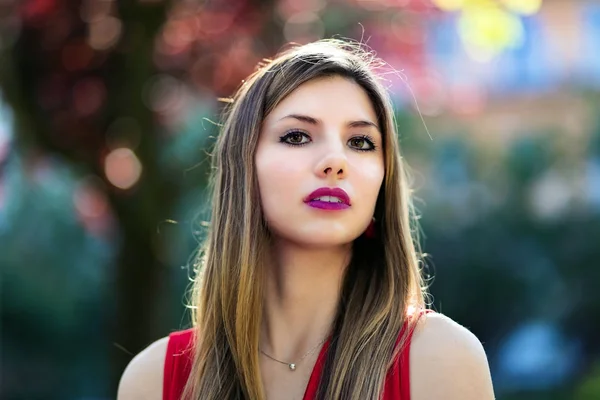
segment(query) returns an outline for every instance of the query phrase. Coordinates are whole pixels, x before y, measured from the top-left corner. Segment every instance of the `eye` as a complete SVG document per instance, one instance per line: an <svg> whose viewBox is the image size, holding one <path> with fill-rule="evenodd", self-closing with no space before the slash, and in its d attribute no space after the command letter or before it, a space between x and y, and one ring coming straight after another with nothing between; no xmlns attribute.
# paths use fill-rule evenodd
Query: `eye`
<svg viewBox="0 0 600 400"><path fill-rule="evenodd" d="M374 144L372 139L367 135L363 135L365 136L360 136L351 138L348 142L350 146L357 150L364 151L370 151L375 150L376 146Z"/></svg>
<svg viewBox="0 0 600 400"><path fill-rule="evenodd" d="M280 142L288 144L294 146L300 146L309 143L311 140L309 136L305 133L297 130L293 130L280 137Z"/></svg>

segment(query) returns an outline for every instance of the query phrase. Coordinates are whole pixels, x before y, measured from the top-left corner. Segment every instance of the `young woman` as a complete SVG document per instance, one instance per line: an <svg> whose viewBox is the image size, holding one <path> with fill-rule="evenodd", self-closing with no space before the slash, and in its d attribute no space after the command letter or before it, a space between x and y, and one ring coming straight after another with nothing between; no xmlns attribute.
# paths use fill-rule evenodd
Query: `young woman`
<svg viewBox="0 0 600 400"><path fill-rule="evenodd" d="M487 359L479 341L469 331L443 315L426 311L416 243L410 196L399 148L391 102L376 74L381 63L358 45L336 40L324 40L288 50L251 75L232 98L216 147L211 226L195 282L193 328L175 333L152 344L133 359L121 378L118 400L141 399L316 399L489 400L494 398Z"/></svg>

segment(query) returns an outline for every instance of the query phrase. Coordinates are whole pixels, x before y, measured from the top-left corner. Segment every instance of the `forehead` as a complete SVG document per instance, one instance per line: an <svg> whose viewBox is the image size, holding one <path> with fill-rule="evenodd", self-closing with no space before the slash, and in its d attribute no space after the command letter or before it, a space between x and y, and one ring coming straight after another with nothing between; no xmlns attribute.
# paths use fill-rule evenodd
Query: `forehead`
<svg viewBox="0 0 600 400"><path fill-rule="evenodd" d="M369 97L362 87L350 79L338 76L316 78L302 84L295 89L278 104L265 119L265 124L272 124L289 114L300 113L305 114L320 120L333 122L360 119L369 120L377 124L376 112Z"/></svg>

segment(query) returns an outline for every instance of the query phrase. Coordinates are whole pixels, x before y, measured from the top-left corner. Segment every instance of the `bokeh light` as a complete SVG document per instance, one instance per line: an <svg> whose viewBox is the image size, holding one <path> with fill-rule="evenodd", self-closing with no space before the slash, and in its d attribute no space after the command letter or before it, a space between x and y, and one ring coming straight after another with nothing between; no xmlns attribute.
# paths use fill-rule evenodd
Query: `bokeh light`
<svg viewBox="0 0 600 400"><path fill-rule="evenodd" d="M277 3L277 11L280 17L283 21L287 21L292 15L302 12L309 12L318 13L324 8L326 4L325 0L282 0Z"/></svg>
<svg viewBox="0 0 600 400"><path fill-rule="evenodd" d="M179 20L174 20L167 23L163 29L162 38L163 44L164 42L163 52L170 54L176 54L187 50L192 43L196 40L199 30L199 25L195 19L183 19Z"/></svg>
<svg viewBox="0 0 600 400"><path fill-rule="evenodd" d="M89 32L88 43L90 47L96 50L105 50L117 44L122 34L122 24L120 20L112 16L109 16L92 21L89 25Z"/></svg>
<svg viewBox="0 0 600 400"><path fill-rule="evenodd" d="M198 17L198 23L201 31L204 35L209 36L216 36L228 30L231 26L234 21L235 14L228 12L209 11L205 11L200 13Z"/></svg>
<svg viewBox="0 0 600 400"><path fill-rule="evenodd" d="M459 116L473 116L479 114L484 111L487 99L486 94L483 88L473 85L462 84L464 85L455 85L449 88L449 107L450 111Z"/></svg>
<svg viewBox="0 0 600 400"><path fill-rule="evenodd" d="M432 71L428 71L412 80L411 85L418 102L418 111L422 114L428 116L435 116L440 114L446 109L448 100L448 95L446 87L443 84L440 76Z"/></svg>
<svg viewBox="0 0 600 400"><path fill-rule="evenodd" d="M106 235L112 227L113 221L108 200L103 190L103 185L101 180L95 176L88 176L79 181L73 193L73 201L77 215L84 228L93 235L102 236Z"/></svg>
<svg viewBox="0 0 600 400"><path fill-rule="evenodd" d="M374 12L383 11L389 8L389 3L385 0L355 0L358 6L362 7L363 9L367 11Z"/></svg>
<svg viewBox="0 0 600 400"><path fill-rule="evenodd" d="M318 14L311 12L300 12L289 17L284 26L284 35L287 41L292 42L305 43L323 38L325 30L324 25Z"/></svg>
<svg viewBox="0 0 600 400"><path fill-rule="evenodd" d="M506 6L509 10L519 14L526 15L532 15L540 11L543 1L541 0L498 0Z"/></svg>
<svg viewBox="0 0 600 400"><path fill-rule="evenodd" d="M140 178L142 171L142 165L140 161L132 150L128 148L119 148L110 152L106 157L104 164L104 169L107 180L117 188L126 190L134 186Z"/></svg>
<svg viewBox="0 0 600 400"><path fill-rule="evenodd" d="M485 7L475 7L465 9L459 18L458 24L458 28L461 39L465 43L466 49L473 58L479 61L487 61L506 49L516 47L520 45L524 38L524 29L520 20L517 16L507 12L498 6L487 6Z"/></svg>
<svg viewBox="0 0 600 400"><path fill-rule="evenodd" d="M468 0L432 0L432 3L440 9L444 11L453 11L460 10Z"/></svg>
<svg viewBox="0 0 600 400"><path fill-rule="evenodd" d="M104 82L98 78L89 77L81 80L76 83L73 88L73 105L78 114L82 116L89 116L99 111L104 103L106 96L106 88Z"/></svg>
<svg viewBox="0 0 600 400"><path fill-rule="evenodd" d="M182 82L172 76L165 74L157 74L145 84L143 92L143 99L146 106L157 113L166 114L177 114L185 106L187 97Z"/></svg>
<svg viewBox="0 0 600 400"><path fill-rule="evenodd" d="M76 40L78 41L73 41L66 45L62 50L62 61L64 66L67 71L76 71L84 69L88 67L94 56L94 52L85 41Z"/></svg>
<svg viewBox="0 0 600 400"><path fill-rule="evenodd" d="M83 21L89 23L95 22L105 18L110 15L112 11L116 5L114 1L108 0L104 0L100 1L96 0L86 0L82 2L80 9L80 16Z"/></svg>
<svg viewBox="0 0 600 400"><path fill-rule="evenodd" d="M439 9L445 11L454 11L459 12L457 22L457 29L467 52L474 60L482 62L489 61L508 49L516 48L522 44L525 36L523 24L519 17L534 15L540 11L542 4L542 0L430 0Z"/></svg>
<svg viewBox="0 0 600 400"><path fill-rule="evenodd" d="M20 10L22 17L27 23L36 24L40 23L50 14L56 11L60 7L60 2L56 0L33 0L31 1L27 1L20 5Z"/></svg>

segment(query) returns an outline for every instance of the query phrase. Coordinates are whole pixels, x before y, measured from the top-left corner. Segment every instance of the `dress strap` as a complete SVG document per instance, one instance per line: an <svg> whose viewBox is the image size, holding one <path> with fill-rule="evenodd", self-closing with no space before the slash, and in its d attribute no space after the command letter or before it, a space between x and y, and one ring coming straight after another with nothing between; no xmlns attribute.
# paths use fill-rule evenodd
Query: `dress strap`
<svg viewBox="0 0 600 400"><path fill-rule="evenodd" d="M395 359L387 375L382 398L384 400L410 400L410 350L416 322L407 334L406 340ZM408 319L420 318L424 315L433 312L432 310L422 310L420 312L410 315L405 322L399 334L395 345L399 347L401 338L405 335L407 329L409 329L410 324Z"/></svg>
<svg viewBox="0 0 600 400"><path fill-rule="evenodd" d="M400 357L400 374L401 372L400 382L401 400L410 400L410 351L414 329L411 329L408 335L407 339L406 344L401 352ZM417 321L425 315L430 313L434 313L434 310L427 309L418 313ZM405 328L407 325L405 323Z"/></svg>
<svg viewBox="0 0 600 400"><path fill-rule="evenodd" d="M164 367L163 390L163 400L180 400L185 385L189 377L193 352L193 347L194 328L171 333L169 337Z"/></svg>

